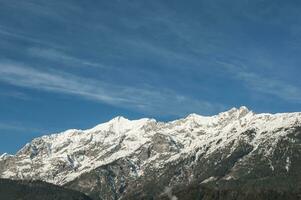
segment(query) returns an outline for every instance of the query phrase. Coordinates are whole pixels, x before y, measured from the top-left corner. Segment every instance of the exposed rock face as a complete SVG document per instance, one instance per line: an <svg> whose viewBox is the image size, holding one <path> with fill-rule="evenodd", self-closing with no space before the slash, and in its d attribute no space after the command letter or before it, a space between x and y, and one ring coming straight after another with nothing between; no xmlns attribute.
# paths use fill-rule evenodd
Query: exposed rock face
<svg viewBox="0 0 301 200"><path fill-rule="evenodd" d="M209 117L192 114L185 118L166 123L157 122L153 119L129 120L119 117L88 130L69 130L65 132L35 139L24 147L14 156L7 155L0 157L0 176L15 179L37 179L42 180L78 190L90 195L94 199L104 200L115 199L200 199L208 200L231 199L265 199L267 194L290 194L287 199L297 198L301 189L301 177L299 173L301 169L301 113L269 114L255 114L244 107L233 109L215 116Z"/></svg>

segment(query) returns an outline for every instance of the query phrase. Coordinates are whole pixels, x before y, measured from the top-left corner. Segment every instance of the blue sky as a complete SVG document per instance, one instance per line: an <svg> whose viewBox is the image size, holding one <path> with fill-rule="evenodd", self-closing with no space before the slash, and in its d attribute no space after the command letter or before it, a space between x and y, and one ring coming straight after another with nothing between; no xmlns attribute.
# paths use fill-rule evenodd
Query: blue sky
<svg viewBox="0 0 301 200"><path fill-rule="evenodd" d="M244 105L257 112L284 112L301 111L301 56L301 2L297 0L187 0L155 0L151 1L137 0L91 0L87 1L71 0L60 1L56 0L0 0L0 153L5 152L13 153L34 137L71 128L88 128L119 115L132 119L144 117L153 117L159 120L170 120L183 117L190 113L209 115L235 107Z"/></svg>

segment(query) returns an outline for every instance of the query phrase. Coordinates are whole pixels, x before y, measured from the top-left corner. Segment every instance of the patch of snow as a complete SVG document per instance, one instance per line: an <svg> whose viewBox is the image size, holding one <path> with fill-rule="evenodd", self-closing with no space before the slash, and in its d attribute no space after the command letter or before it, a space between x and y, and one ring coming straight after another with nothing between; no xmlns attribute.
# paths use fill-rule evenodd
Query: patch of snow
<svg viewBox="0 0 301 200"><path fill-rule="evenodd" d="M4 154L0 155L0 160L4 159L8 157L13 156L11 155L6 153L2 153Z"/></svg>
<svg viewBox="0 0 301 200"><path fill-rule="evenodd" d="M178 199L174 194L173 196L172 189L171 187L165 187L163 194L167 195L170 200L178 200Z"/></svg>
<svg viewBox="0 0 301 200"><path fill-rule="evenodd" d="M289 171L291 163L290 158L290 157L287 157L286 159L286 163L285 168L288 173Z"/></svg>
<svg viewBox="0 0 301 200"><path fill-rule="evenodd" d="M226 180L230 180L234 179L234 177L230 175L225 176L223 179Z"/></svg>
<svg viewBox="0 0 301 200"><path fill-rule="evenodd" d="M274 171L275 170L273 164L271 160L269 160L269 165L271 170Z"/></svg>
<svg viewBox="0 0 301 200"><path fill-rule="evenodd" d="M201 182L202 183L206 183L214 181L218 180L217 179L216 177L210 177L206 179Z"/></svg>

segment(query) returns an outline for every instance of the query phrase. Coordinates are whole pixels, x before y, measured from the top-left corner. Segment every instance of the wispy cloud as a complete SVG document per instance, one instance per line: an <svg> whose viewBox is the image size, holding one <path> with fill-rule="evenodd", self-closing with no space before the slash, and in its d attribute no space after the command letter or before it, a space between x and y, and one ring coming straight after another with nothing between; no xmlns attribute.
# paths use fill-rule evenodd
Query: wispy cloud
<svg viewBox="0 0 301 200"><path fill-rule="evenodd" d="M0 91L0 97L7 97L11 98L11 97L13 98L25 100L29 100L32 98L26 94L22 92L16 91L4 91L6 92Z"/></svg>
<svg viewBox="0 0 301 200"><path fill-rule="evenodd" d="M39 16L40 17L45 17L50 18L61 21L66 21L66 13L70 13L78 11L81 7L75 6L69 2L61 1L57 2L49 1L42 2L33 0L27 1L23 1L21 2L17 0L12 0L8 2L2 1L4 2L1 2L5 7L10 8L16 11L23 12L27 14L34 14Z"/></svg>
<svg viewBox="0 0 301 200"><path fill-rule="evenodd" d="M284 100L289 101L293 101L301 104L301 88L294 85L288 83L282 80L279 80L275 78L266 77L262 75L250 71L248 67L244 65L240 64L235 64L227 62L221 61L216 62L226 69L232 76L234 78L243 82L248 89L268 95L273 95Z"/></svg>
<svg viewBox="0 0 301 200"><path fill-rule="evenodd" d="M237 80L241 81L246 87L249 91L257 92L262 94L275 96L283 100L290 102L294 102L301 103L301 87L299 87L283 80L280 80L275 77L270 77L250 71L251 67L250 67L248 62L240 62L237 57L236 60L238 62L229 62L219 61L218 58L212 58L208 63L214 62L215 61L220 69L220 73L225 73L224 76L229 76ZM179 52L143 41L128 40L127 42L132 45L136 46L136 48L141 48L145 51L149 51L155 54L162 56L167 59L172 59L185 62L187 64L181 67L188 69L187 68L193 69L195 66L199 66L207 62L203 60L192 55L186 54L182 52ZM274 68L268 60L264 59L260 61L262 65L269 64L262 67L270 70ZM199 49L194 49L195 53ZM205 54L207 52L201 52Z"/></svg>
<svg viewBox="0 0 301 200"><path fill-rule="evenodd" d="M300 88L288 82L272 77L267 77L262 74L256 74L250 66L262 67L270 59L264 59L259 66L255 52L259 52L262 56L262 46L253 45L253 41L249 40L249 32L237 31L237 14L243 9L224 9L223 5L208 1L202 2L204 9L197 14L182 13L182 9L177 10L162 2L152 2L147 6L139 1L133 1L125 8L139 14L138 18L127 13L108 10L101 12L92 9L87 18L82 18L83 11L81 5L62 2L58 3L30 1L21 5L15 0L7 6L22 10L33 17L28 19L29 26L32 19L47 19L57 24L67 26L69 30L74 30L74 34L78 33L80 40L64 43L70 35L63 31L55 32L43 39L44 32L37 34L29 32L23 32L16 27L12 29L9 23L5 26L0 27L0 34L20 39L26 41L30 41L35 44L24 54L44 59L53 66L53 63L69 66L83 66L107 68L100 63L93 62L77 55L85 55L112 63L119 70L119 74L123 73L122 62L127 61L126 63L132 70L141 74L155 73L156 79L165 79L164 75L159 74L157 70L152 71L151 67L142 68L144 63L150 66L176 71L173 83L183 80L177 75L184 71L193 74L195 79L201 79L209 70L213 73L222 73L226 76L241 81L250 92L276 96L284 100L297 102L301 101ZM109 104L150 113L181 114L190 112L211 113L221 110L222 106L217 103L181 95L181 91L174 91L165 88L174 88L162 81L162 88L151 86L125 86L109 83L101 80L86 78L69 73L64 73L60 71L40 70L30 67L31 63L23 65L12 63L5 63L0 61L0 81L23 87L75 95ZM244 60L243 64L231 62L217 62L227 70L215 68L215 58L222 58ZM135 79L136 74L127 73L127 80ZM113 4L112 9L118 9L124 4ZM36 30L41 30L39 22ZM91 52L84 47L91 47ZM243 45L235 41L243 41ZM247 53L241 53L245 48ZM244 3L238 7L245 7ZM97 55L93 52L102 52ZM114 74L112 69L109 74ZM72 51L74 47L78 51ZM147 85L151 81L145 81ZM111 19L106 21L100 19ZM63 48L60 44L64 44ZM187 79L183 81L191 81ZM202 96L198 94L194 96Z"/></svg>
<svg viewBox="0 0 301 200"><path fill-rule="evenodd" d="M11 29L0 25L0 35L1 37L5 36L7 37L21 40L33 43L34 44L44 45L49 47L62 48L61 46L53 43L42 40L40 40L28 34L24 33L17 29Z"/></svg>
<svg viewBox="0 0 301 200"><path fill-rule="evenodd" d="M275 79L263 77L254 73L242 72L236 76L247 84L247 86L252 89L265 94L270 94L278 97L285 100L290 101L294 101L300 103L301 103L301 88L294 85L289 84L283 81Z"/></svg>
<svg viewBox="0 0 301 200"><path fill-rule="evenodd" d="M181 115L193 112L198 112L206 114L211 114L219 111L224 108L222 105L215 103L208 102L204 100L198 100L178 94L168 89L151 87L151 86L142 88L138 87L134 87L111 84L98 80L85 78L68 73L64 73L60 71L56 71L38 70L34 68L10 62L2 62L0 65L0 80L7 83L18 86L23 87L47 91L76 95L89 99L125 108L128 108L152 114L171 115Z"/></svg>
<svg viewBox="0 0 301 200"><path fill-rule="evenodd" d="M10 134L12 132L10 131L23 132L21 133L28 132L47 132L49 131L39 128L29 127L25 125L19 123L13 122L6 123L2 122L0 122L0 127L1 133L2 133L6 134L5 133L7 130Z"/></svg>
<svg viewBox="0 0 301 200"><path fill-rule="evenodd" d="M104 68L104 66L102 64L93 62L83 59L78 58L73 56L68 55L65 53L61 51L54 49L39 48L33 47L35 48L30 48L28 51L30 55L47 59L58 62L59 63L64 63L69 65L67 66L84 66L100 68Z"/></svg>

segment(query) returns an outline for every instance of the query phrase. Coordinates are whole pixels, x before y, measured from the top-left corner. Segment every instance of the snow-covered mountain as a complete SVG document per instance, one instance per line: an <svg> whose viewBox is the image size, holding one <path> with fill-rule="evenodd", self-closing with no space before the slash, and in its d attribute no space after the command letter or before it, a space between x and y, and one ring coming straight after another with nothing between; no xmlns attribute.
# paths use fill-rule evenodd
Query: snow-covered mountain
<svg viewBox="0 0 301 200"><path fill-rule="evenodd" d="M0 160L0 177L15 179L37 179L79 190L88 194L95 199L155 199L167 197L173 198L172 190L181 191L184 187L216 184L223 185L237 181L244 182L264 178L268 180L280 177L289 178L300 170L301 156L301 113L265 114L256 114L244 107L232 109L214 116L202 116L195 114L191 114L185 118L165 123L151 119L129 120L122 117L117 117L108 122L87 130L68 130L61 133L40 137L27 144L14 155L1 155ZM301 179L299 174L291 183L299 183Z"/></svg>

